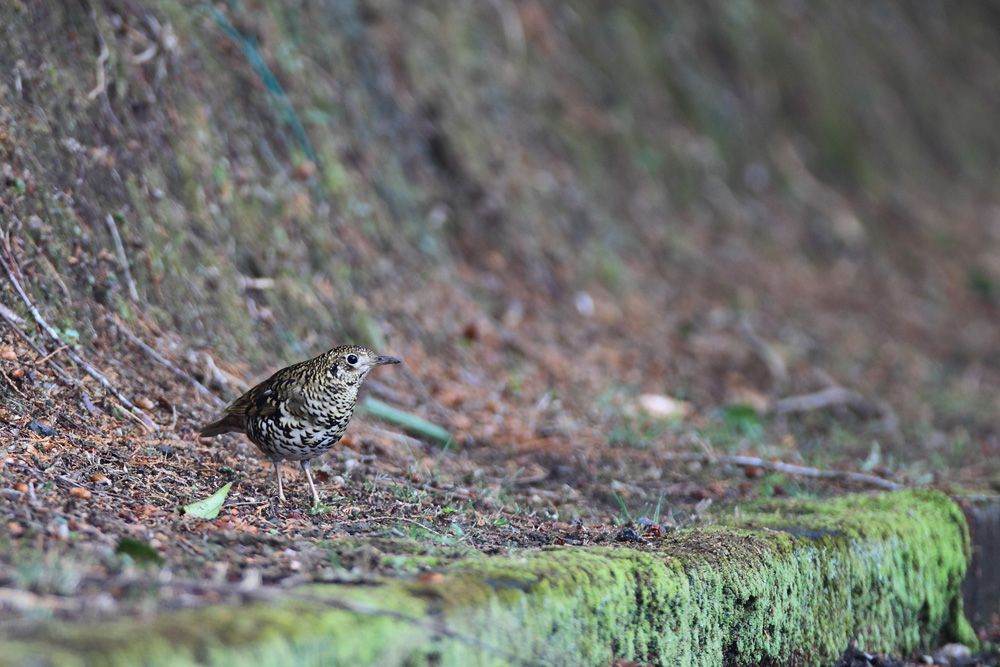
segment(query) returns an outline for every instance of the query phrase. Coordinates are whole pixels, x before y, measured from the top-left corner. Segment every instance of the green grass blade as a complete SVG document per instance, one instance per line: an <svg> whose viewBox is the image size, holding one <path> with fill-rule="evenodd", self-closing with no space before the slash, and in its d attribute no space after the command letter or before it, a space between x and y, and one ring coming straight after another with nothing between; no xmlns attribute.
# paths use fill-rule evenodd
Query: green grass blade
<svg viewBox="0 0 1000 667"><path fill-rule="evenodd" d="M360 407L362 412L399 426L418 435L447 444L451 441L451 435L446 429L414 415L392 407L381 401L367 396Z"/></svg>

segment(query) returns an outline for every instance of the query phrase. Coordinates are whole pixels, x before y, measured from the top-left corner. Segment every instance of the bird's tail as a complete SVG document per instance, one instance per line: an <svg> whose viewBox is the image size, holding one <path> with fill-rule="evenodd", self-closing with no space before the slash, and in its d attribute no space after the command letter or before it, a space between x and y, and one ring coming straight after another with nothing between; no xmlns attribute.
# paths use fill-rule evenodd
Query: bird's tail
<svg viewBox="0 0 1000 667"><path fill-rule="evenodd" d="M241 415L237 415L227 414L218 420L204 426L199 431L200 436L205 437L211 437L220 434L231 432L245 433L245 417Z"/></svg>

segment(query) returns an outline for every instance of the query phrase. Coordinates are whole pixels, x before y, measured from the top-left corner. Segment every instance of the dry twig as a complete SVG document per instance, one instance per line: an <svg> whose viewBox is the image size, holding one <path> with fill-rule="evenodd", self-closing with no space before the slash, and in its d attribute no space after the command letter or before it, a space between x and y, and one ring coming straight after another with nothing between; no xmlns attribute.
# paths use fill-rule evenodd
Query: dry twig
<svg viewBox="0 0 1000 667"><path fill-rule="evenodd" d="M789 380L787 366L782 358L770 344L756 333L747 315L743 314L740 318L738 324L738 331L750 344L756 354L765 364L777 388L785 387Z"/></svg>
<svg viewBox="0 0 1000 667"><path fill-rule="evenodd" d="M48 361L57 354L63 350L68 349L68 345L62 345L35 362L38 366Z"/></svg>
<svg viewBox="0 0 1000 667"><path fill-rule="evenodd" d="M817 392L784 398L775 402L773 410L776 414L811 411L835 405L847 405L865 409L871 407L867 400L859 393L839 386L833 386Z"/></svg>
<svg viewBox="0 0 1000 667"><path fill-rule="evenodd" d="M106 220L116 246L130 296L132 300L138 302L139 298L135 284L131 274L129 264L126 256L124 247L118 231L117 226L112 215L107 213Z"/></svg>
<svg viewBox="0 0 1000 667"><path fill-rule="evenodd" d="M421 522L403 517L386 517L387 520L407 523L423 529L435 535L443 537L442 533L432 528Z"/></svg>
<svg viewBox="0 0 1000 667"><path fill-rule="evenodd" d="M45 481L47 477L69 488L85 488L85 482L77 481L65 476L46 470L39 469L17 461L7 460L6 465L26 471L41 481ZM114 498L121 500L128 500L127 497L105 490L92 490L93 495L104 496ZM32 490L30 483L29 490Z"/></svg>
<svg viewBox="0 0 1000 667"><path fill-rule="evenodd" d="M27 395L22 392L13 382L4 369L0 369L0 374L2 374L7 384L19 395L24 399L28 400Z"/></svg>
<svg viewBox="0 0 1000 667"><path fill-rule="evenodd" d="M2 303L0 303L0 315L6 320L15 325L24 324L26 321L15 313Z"/></svg>
<svg viewBox="0 0 1000 667"><path fill-rule="evenodd" d="M134 414L149 432L155 432L159 429L147 415L124 396L113 386L108 378L85 361L73 349L67 349L67 355L82 369L89 375L96 380L112 395L116 398ZM63 345L62 338L46 321L27 295L22 286L17 280L10 264L0 257L0 261L12 285L38 325L58 344ZM13 256L8 245L3 241L4 249L12 263Z"/></svg>
<svg viewBox="0 0 1000 667"><path fill-rule="evenodd" d="M116 328L131 342L139 347L151 357L171 371L176 375L182 378L193 385L199 392L208 397L217 405L224 405L224 401L214 394L196 379L175 365L160 354L131 331L116 317L112 315L110 319Z"/></svg>
<svg viewBox="0 0 1000 667"><path fill-rule="evenodd" d="M64 281L56 268L45 254L38 252L37 256L50 272L50 274L59 286L64 296L67 300L71 300L72 297L68 287Z"/></svg>
<svg viewBox="0 0 1000 667"><path fill-rule="evenodd" d="M873 475L846 471L826 470L769 460L756 457L727 455L718 455L707 453L686 453L680 454L666 453L661 456L666 460L677 461L696 461L704 463L725 463L738 466L756 466L773 471L809 477L829 479L843 479L872 485L891 490L900 489L904 486Z"/></svg>
<svg viewBox="0 0 1000 667"><path fill-rule="evenodd" d="M74 387L90 402L89 397L83 387L66 373L64 369L51 359L49 355L24 333L20 328L19 323L26 322L5 307L0 309L0 319L3 319L10 329L14 332L34 350L38 354L40 359L46 361L60 379L61 380Z"/></svg>
<svg viewBox="0 0 1000 667"><path fill-rule="evenodd" d="M92 10L91 18L95 26L96 31L100 44L100 52L96 64L96 83L95 88L88 93L87 98L91 101L106 92L106 84L105 67L110 56L110 52L106 41L97 24L96 16Z"/></svg>
<svg viewBox="0 0 1000 667"><path fill-rule="evenodd" d="M789 397L777 400L773 407L773 412L777 414L783 414L816 410L836 405L846 405L863 412L874 413L879 415L886 430L893 433L897 433L899 429L899 420L894 410L886 402L867 399L858 392L838 386L833 386L817 392Z"/></svg>

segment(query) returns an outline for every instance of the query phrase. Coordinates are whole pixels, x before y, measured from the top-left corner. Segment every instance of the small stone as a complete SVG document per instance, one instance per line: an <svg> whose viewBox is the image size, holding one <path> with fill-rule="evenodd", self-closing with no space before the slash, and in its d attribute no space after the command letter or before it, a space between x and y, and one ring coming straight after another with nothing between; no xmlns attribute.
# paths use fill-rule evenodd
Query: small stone
<svg viewBox="0 0 1000 667"><path fill-rule="evenodd" d="M174 454L174 449L172 445L166 444L159 444L156 446L156 450L163 454L168 456Z"/></svg>
<svg viewBox="0 0 1000 667"><path fill-rule="evenodd" d="M947 665L952 666L959 665L963 665L971 661L971 652L969 648L962 644L956 643L950 643L943 646L933 653L934 662L940 665Z"/></svg>
<svg viewBox="0 0 1000 667"><path fill-rule="evenodd" d="M693 410L693 406L688 402L678 400L668 396L655 394L644 394L638 397L638 404L641 409L651 417L659 419L681 419L689 415Z"/></svg>
<svg viewBox="0 0 1000 667"><path fill-rule="evenodd" d="M577 293L574 298L574 304L579 314L585 317L590 317L594 315L596 310L595 303L591 295L582 291Z"/></svg>
<svg viewBox="0 0 1000 667"><path fill-rule="evenodd" d="M619 542L638 543L643 542L643 539L636 530L630 527L625 527L616 534L614 539Z"/></svg>
<svg viewBox="0 0 1000 667"><path fill-rule="evenodd" d="M57 431L52 427L36 419L32 419L27 426L30 430L43 437L48 437L56 435Z"/></svg>

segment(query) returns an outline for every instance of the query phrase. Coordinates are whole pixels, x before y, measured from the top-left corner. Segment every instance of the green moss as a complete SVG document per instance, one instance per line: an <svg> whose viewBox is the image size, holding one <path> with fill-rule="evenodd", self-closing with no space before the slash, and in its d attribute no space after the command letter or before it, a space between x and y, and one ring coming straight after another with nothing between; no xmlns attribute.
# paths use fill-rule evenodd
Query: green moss
<svg viewBox="0 0 1000 667"><path fill-rule="evenodd" d="M445 568L439 581L386 580L380 587L313 585L294 590L281 602L240 607L215 607L163 615L149 621L125 620L99 626L50 626L11 647L14 656L44 655L58 662L69 656L106 656L111 662L159 664L198 660L214 664L267 664L306 659L329 664L423 664L460 665L521 664L606 664L615 656L659 664L698 665L780 663L831 664L852 639L861 649L902 654L947 639L976 643L963 614L959 589L969 553L969 535L960 509L943 494L921 490L869 496L852 496L827 502L799 501L761 505L716 527L678 532L640 548L550 548L517 552L505 557L465 558ZM414 552L404 541L395 553Z"/></svg>

